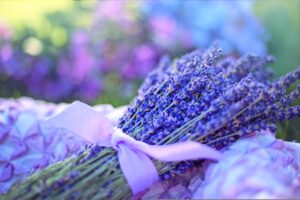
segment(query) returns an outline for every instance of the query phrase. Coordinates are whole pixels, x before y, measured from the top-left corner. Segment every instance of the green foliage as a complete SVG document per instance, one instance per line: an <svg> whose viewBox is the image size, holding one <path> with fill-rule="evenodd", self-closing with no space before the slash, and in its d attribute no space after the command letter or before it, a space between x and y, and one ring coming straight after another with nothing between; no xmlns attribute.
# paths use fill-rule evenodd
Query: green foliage
<svg viewBox="0 0 300 200"><path fill-rule="evenodd" d="M276 62L271 66L274 66L274 71L276 76L282 75L296 68L300 63L300 54L299 56L300 48L300 0L287 0L283 1L271 0L269 1L257 1L255 5L255 9L258 16L269 33L269 40L268 45L269 49L269 53L275 56Z"/></svg>

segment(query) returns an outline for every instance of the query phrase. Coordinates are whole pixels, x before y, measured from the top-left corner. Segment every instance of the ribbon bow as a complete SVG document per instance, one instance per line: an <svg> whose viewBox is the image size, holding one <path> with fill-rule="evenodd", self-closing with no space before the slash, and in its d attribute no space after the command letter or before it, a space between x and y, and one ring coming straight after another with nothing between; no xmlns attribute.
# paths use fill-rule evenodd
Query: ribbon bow
<svg viewBox="0 0 300 200"><path fill-rule="evenodd" d="M91 143L96 143L102 146L111 147L115 149L118 153L118 158L121 169L133 193L136 194L146 189L159 179L158 173L150 157L154 158L161 161L176 161L195 160L203 158L218 160L220 157L220 153L213 149L203 144L191 141L182 142L174 144L158 146L159 145L149 145L141 141L138 141L124 133L118 128L114 128L112 122L100 114L91 107L79 101L76 101L60 113L44 121L46 125L67 129L79 135Z"/></svg>

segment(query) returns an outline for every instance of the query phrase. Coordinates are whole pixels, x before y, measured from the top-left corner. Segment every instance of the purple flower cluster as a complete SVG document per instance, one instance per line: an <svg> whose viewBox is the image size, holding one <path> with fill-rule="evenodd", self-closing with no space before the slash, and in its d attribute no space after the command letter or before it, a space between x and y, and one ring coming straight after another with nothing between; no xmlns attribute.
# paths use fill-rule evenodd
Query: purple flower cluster
<svg viewBox="0 0 300 200"><path fill-rule="evenodd" d="M7 191L12 185L33 172L38 169L43 169L52 164L65 159L75 154L80 156L86 148L92 148L88 155L84 156L78 163L74 163L74 165L87 161L101 151L102 147L96 145L92 145L88 143L82 138L71 131L42 123L45 119L64 110L68 104L57 104L25 98L18 99L0 99L0 194ZM94 107L100 114L108 118L114 125L119 117L124 112L124 107L115 109L110 105L99 105ZM71 178L79 174L77 170L70 174ZM57 184L62 184L59 180Z"/></svg>
<svg viewBox="0 0 300 200"><path fill-rule="evenodd" d="M73 37L69 40L69 45L66 49L56 50L53 56L50 52L37 55L30 55L34 52L24 52L21 47L15 47L12 42L13 38L6 38L2 41L0 41L0 77L3 77L1 85L4 86L0 88L1 96L12 96L17 91L24 95L26 94L38 98L54 101L61 100L82 99L87 101L91 101L98 97L102 90L101 81L101 71L94 66L98 65L92 56L87 44L88 40L86 33L78 31L73 33ZM28 44L30 49L38 48L34 45L42 45L42 41L35 37L30 37L24 40L20 39L20 43ZM50 46L50 50L46 49L43 51L52 51ZM51 58L55 55L55 59Z"/></svg>
<svg viewBox="0 0 300 200"><path fill-rule="evenodd" d="M136 87L155 66L162 54L178 55L196 47L206 48L212 40L220 39L229 52L240 53L251 51L262 53L266 52L264 34L259 23L251 12L251 5L246 3L204 2L185 2L184 4L174 0L168 3L160 2L155 3L143 1L142 2L102 1L88 6L83 2L76 2L71 9L64 11L64 14L50 13L45 17L46 27L40 27L43 31L36 30L29 25L21 29L15 35L13 30L0 24L0 96L28 96L57 102L62 101L72 101L77 99L87 102L93 102L102 96L113 104L124 104L134 96ZM88 25L80 24L88 18ZM241 39L235 35L244 35L245 40ZM110 99L116 99L115 94L121 94L116 98L122 100L116 101ZM239 9L232 9L237 5ZM49 34L45 34L49 28Z"/></svg>
<svg viewBox="0 0 300 200"><path fill-rule="evenodd" d="M300 167L300 146L298 143L284 142L267 133L261 133L262 135L237 141L225 151L223 160L216 164L210 165L205 175L205 180L204 182L193 195L193 198L216 199L234 199L238 198L257 199L291 199L299 197L300 193L299 171Z"/></svg>
<svg viewBox="0 0 300 200"><path fill-rule="evenodd" d="M270 71L262 67L274 60L270 57L261 57L253 55L248 55L238 59L231 57L222 58L220 49L214 46L205 52L197 51L190 53L171 63L162 61L160 67L150 74L140 89L139 94L135 99L119 122L119 126L124 132L150 144L174 143L180 141L195 140L219 149L225 147L241 137L249 136L260 130L271 129L274 133L276 129L275 123L300 116L300 106L291 106L292 101L299 97L299 86L287 95L286 91L290 85L300 79L300 68L274 81L269 81L263 77L270 77ZM176 173L183 173L188 167L183 167L179 163Z"/></svg>
<svg viewBox="0 0 300 200"><path fill-rule="evenodd" d="M44 118L55 110L53 105L41 105L37 102L30 102L35 104L35 109L30 108L30 103L26 98L21 101L5 100L1 99L0 102L0 193L7 191L11 186L21 178L39 169L43 169L50 164L60 161L79 150L81 145L84 144L83 140L69 132L64 130L51 127L43 127L39 119ZM44 109L37 109L42 107Z"/></svg>

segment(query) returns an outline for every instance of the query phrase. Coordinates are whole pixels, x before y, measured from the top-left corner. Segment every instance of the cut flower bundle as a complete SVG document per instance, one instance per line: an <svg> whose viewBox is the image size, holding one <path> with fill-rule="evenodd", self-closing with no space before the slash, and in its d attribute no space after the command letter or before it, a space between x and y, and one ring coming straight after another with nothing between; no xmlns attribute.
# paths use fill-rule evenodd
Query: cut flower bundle
<svg viewBox="0 0 300 200"><path fill-rule="evenodd" d="M267 129L275 132L276 128L275 123L300 116L300 105L291 106L292 102L300 96L300 85L287 95L286 90L294 83L300 79L300 68L274 81L268 81L271 75L270 71L262 67L274 60L270 57L260 57L253 55L248 55L239 59L231 57L222 58L220 49L213 46L205 52L195 51L171 63L165 57L161 62L158 68L149 75L140 89L138 95L120 120L118 126L122 131L139 141L154 145L160 145L171 144L191 140L206 144L218 150L228 146L239 138L252 135L258 131ZM51 199L86 199L90 198L95 199L109 198L114 199L127 199L132 195L129 187L120 169L115 149L91 145L83 151L72 157L33 174L11 189L4 197L10 199L32 199L36 198ZM154 161L157 170L162 180L171 180L175 177L186 172L189 168L201 166L201 161L190 161L169 163Z"/></svg>

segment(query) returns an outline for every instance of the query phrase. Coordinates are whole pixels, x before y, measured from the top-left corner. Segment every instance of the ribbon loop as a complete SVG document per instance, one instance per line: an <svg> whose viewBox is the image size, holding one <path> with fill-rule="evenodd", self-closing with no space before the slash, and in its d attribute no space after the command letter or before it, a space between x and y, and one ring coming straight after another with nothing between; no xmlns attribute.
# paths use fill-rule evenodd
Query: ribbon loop
<svg viewBox="0 0 300 200"><path fill-rule="evenodd" d="M113 128L113 124L107 119L101 115L91 107L78 101L76 101L60 113L45 121L46 124L71 130L72 131L88 141L102 146L111 147L118 151L118 158L121 169L134 195L146 189L159 179L158 173L150 157L163 161L181 161L201 159L205 158L215 160L220 159L221 155L219 152L203 144L190 141L182 142L175 144L158 146L156 145L149 145L141 141L138 141L126 134L119 128Z"/></svg>

